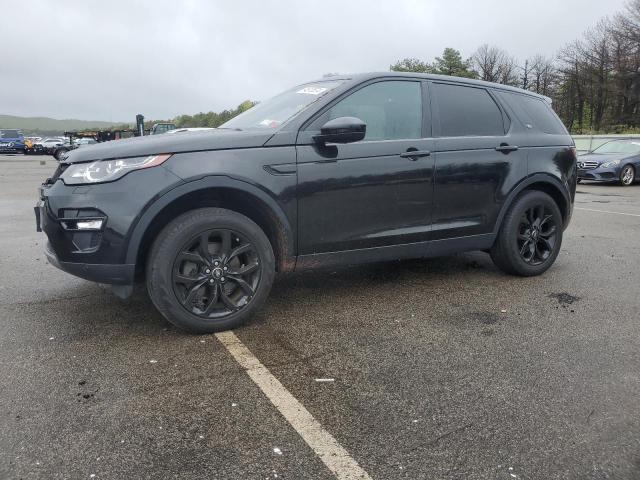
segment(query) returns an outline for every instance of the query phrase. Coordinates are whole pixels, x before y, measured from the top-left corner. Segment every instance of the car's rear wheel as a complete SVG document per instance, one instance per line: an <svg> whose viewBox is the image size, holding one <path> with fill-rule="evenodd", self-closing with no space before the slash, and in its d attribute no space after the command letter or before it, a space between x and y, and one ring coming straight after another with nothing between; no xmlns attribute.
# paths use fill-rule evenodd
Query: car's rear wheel
<svg viewBox="0 0 640 480"><path fill-rule="evenodd" d="M635 168L631 165L625 165L622 170L619 177L620 183L624 186L629 186L633 184L635 180Z"/></svg>
<svg viewBox="0 0 640 480"><path fill-rule="evenodd" d="M562 240L563 226L563 221L561 213L555 201L546 193L539 191L525 191L514 202L507 213L504 219L494 245L490 253L495 264L504 271L511 274L523 276L529 276L538 275L546 271L554 262L559 252Z"/></svg>
<svg viewBox="0 0 640 480"><path fill-rule="evenodd" d="M183 214L170 223L158 236L153 245L147 265L147 288L154 305L167 320L179 327L194 333L208 333L234 328L245 322L265 301L271 288L275 273L275 260L270 242L260 227L248 218L236 212L219 208L203 208Z"/></svg>

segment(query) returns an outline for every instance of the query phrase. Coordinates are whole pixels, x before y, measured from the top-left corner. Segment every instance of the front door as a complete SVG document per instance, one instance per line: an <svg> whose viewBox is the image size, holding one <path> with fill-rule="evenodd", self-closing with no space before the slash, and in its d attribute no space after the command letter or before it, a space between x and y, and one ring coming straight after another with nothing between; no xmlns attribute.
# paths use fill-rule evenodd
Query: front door
<svg viewBox="0 0 640 480"><path fill-rule="evenodd" d="M420 81L402 80L384 80L366 84L333 104L298 135L297 150L298 174L298 236L299 254L304 255L384 246L428 240L430 235L434 160L429 154L434 146L430 133L429 116L424 100L426 96L426 84ZM311 139L329 119L355 116L366 123L367 127L365 139L356 143L319 146Z"/></svg>

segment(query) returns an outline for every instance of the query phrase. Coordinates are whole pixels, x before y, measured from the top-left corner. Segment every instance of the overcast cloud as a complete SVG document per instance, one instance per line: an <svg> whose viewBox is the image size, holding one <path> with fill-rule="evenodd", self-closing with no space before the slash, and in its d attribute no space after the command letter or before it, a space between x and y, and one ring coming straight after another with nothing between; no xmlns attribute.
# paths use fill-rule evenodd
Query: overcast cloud
<svg viewBox="0 0 640 480"><path fill-rule="evenodd" d="M430 60L449 46L460 50L466 58L482 43L496 44L520 59L539 53L552 55L604 16L623 9L624 0L540 0L524 2L510 0L338 1L203 1L125 1L49 0L0 1L2 12L14 11L0 28L0 114L133 122L137 112L149 119L171 118L179 114L233 108L246 99L261 100L295 84L320 77L329 71L342 73L386 70L397 60L410 56Z"/></svg>

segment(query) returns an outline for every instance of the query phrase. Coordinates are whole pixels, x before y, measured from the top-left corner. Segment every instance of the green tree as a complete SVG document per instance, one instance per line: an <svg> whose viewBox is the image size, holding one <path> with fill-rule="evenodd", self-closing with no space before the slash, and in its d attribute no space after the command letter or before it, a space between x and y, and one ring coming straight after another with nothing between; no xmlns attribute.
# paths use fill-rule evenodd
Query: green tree
<svg viewBox="0 0 640 480"><path fill-rule="evenodd" d="M434 73L445 75L472 78L477 78L477 72L473 71L470 59L463 60L460 52L452 48L445 48L441 57L437 57L433 63Z"/></svg>
<svg viewBox="0 0 640 480"><path fill-rule="evenodd" d="M415 58L406 58L390 66L390 71L428 73L471 78L477 78L477 73L471 68L471 59L463 60L459 51L452 48L445 48L441 57L436 57L433 63L425 62Z"/></svg>
<svg viewBox="0 0 640 480"><path fill-rule="evenodd" d="M254 106L256 102L247 100L238 105L237 109L228 110L224 110L221 112L215 112L211 111L207 112L202 112L192 115L182 115L175 118L174 122L178 128L199 127L217 127L234 117Z"/></svg>
<svg viewBox="0 0 640 480"><path fill-rule="evenodd" d="M390 66L390 71L406 72L429 73L434 73L432 65L415 58L406 58Z"/></svg>

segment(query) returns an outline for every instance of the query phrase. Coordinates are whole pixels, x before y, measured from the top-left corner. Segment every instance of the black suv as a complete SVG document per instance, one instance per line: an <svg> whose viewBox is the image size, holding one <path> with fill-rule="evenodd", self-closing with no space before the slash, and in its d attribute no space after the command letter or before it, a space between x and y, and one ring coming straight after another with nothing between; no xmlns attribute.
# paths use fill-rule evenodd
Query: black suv
<svg viewBox="0 0 640 480"><path fill-rule="evenodd" d="M145 279L152 302L168 320L192 332L210 332L238 326L266 301L276 273L333 265L443 255L472 250L486 250L504 272L526 276L541 274L555 261L572 212L576 183L576 159L573 141L550 106L549 99L522 90L479 81L434 75L382 73L332 77L295 87L242 113L216 130L120 140L71 151L41 188L36 213L39 228L48 235L47 257L53 265L85 279L112 285L117 296L128 297L136 281Z"/></svg>

